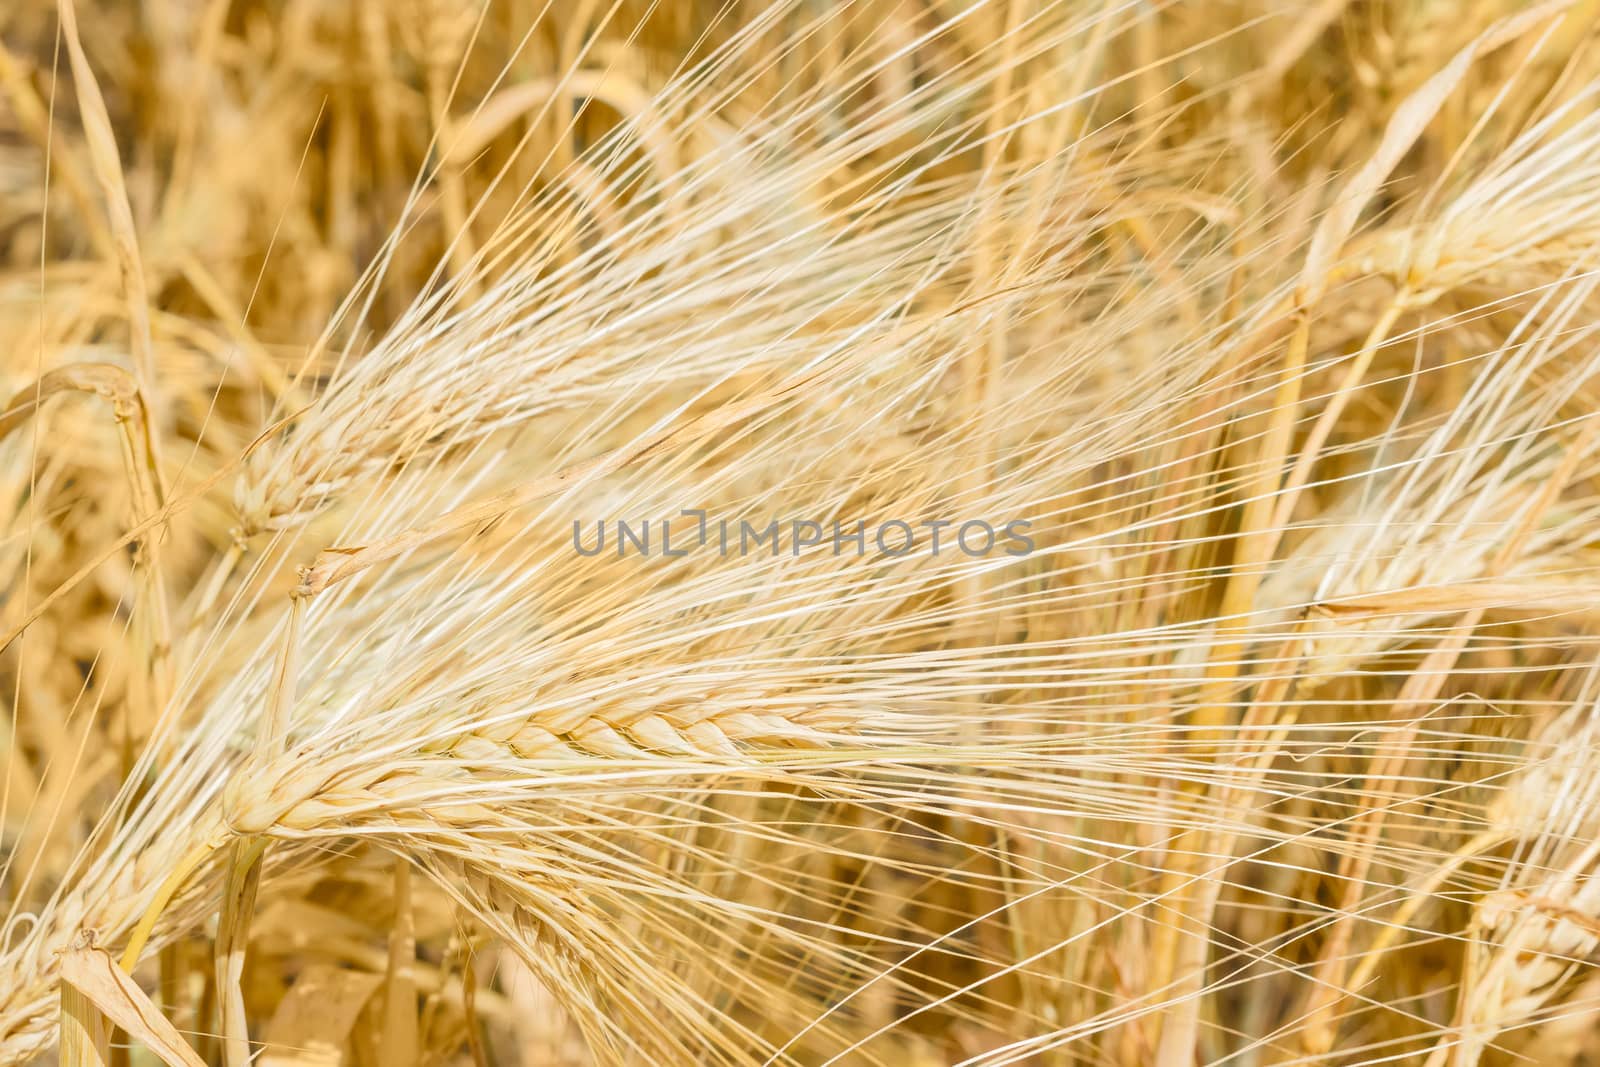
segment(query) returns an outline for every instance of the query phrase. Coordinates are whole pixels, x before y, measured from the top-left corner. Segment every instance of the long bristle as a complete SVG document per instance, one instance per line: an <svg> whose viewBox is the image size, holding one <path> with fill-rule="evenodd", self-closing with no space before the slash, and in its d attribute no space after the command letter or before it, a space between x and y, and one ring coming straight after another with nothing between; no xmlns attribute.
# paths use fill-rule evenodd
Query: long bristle
<svg viewBox="0 0 1600 1067"><path fill-rule="evenodd" d="M1583 1064L1600 1052L1600 848L1596 617L1600 452L1600 50L1592 0L1324 0L1320 3L880 0L545 4L536 0L23 0L0 12L0 576L0 905L0 1063L400 1064Z"/></svg>

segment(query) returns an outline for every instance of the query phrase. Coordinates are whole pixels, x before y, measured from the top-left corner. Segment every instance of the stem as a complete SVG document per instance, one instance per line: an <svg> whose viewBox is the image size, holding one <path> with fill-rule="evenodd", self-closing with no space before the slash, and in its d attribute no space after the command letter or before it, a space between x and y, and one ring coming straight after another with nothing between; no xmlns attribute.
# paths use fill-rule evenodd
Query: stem
<svg viewBox="0 0 1600 1067"><path fill-rule="evenodd" d="M266 839L258 837L241 837L233 844L215 948L215 965L224 1061L225 1067L250 1067L248 1024L241 983L248 942L248 930L260 881L261 861L266 849Z"/></svg>
<svg viewBox="0 0 1600 1067"><path fill-rule="evenodd" d="M232 848L216 942L214 961L225 1067L250 1067L248 1024L241 984L248 944L248 931L260 882L262 862L268 846L268 839L259 835L239 836ZM298 673L299 646L304 612L305 597L291 593L291 609L263 725L257 737L256 753L263 763L282 754Z"/></svg>
<svg viewBox="0 0 1600 1067"><path fill-rule="evenodd" d="M412 896L412 871L405 857L395 856L394 861L394 901L395 915L389 938L386 980L384 1025L379 1059L383 1064L398 1067L414 1067L418 1059L418 1023L416 1009L415 956L415 921Z"/></svg>
<svg viewBox="0 0 1600 1067"><path fill-rule="evenodd" d="M215 842L207 841L190 849L159 887L156 894L136 925L120 960L120 967L130 974L137 964L159 917L178 891L198 867L213 854L218 846Z"/></svg>
<svg viewBox="0 0 1600 1067"><path fill-rule="evenodd" d="M129 751L125 755L124 776L130 773L139 745L154 729L165 709L173 688L171 613L162 571L160 545L166 527L160 522L146 530L138 542L136 558L143 606L138 632L145 649L145 719L128 732ZM134 524L158 513L164 502L162 484L156 468L149 413L137 391L130 401L116 401L115 410L122 441L124 458L134 493Z"/></svg>
<svg viewBox="0 0 1600 1067"><path fill-rule="evenodd" d="M1295 322L1269 412L1255 478L1246 486L1246 501L1235 543L1235 557L1222 599L1219 622L1199 706L1190 714L1189 737L1197 743L1197 758L1202 758L1222 737L1246 649L1245 633L1265 568L1277 546L1278 530L1272 525L1274 504L1300 405L1302 378L1309 348L1310 316L1304 307L1295 308ZM1180 968L1191 961L1183 943L1184 935L1197 936L1196 929L1210 906L1204 896L1191 893L1205 831L1190 828L1179 834L1170 852L1171 863L1163 880L1162 893L1175 900L1177 916L1161 926L1156 946L1157 987L1176 980L1192 995L1179 997L1163 1027L1158 1045L1158 1062L1186 1062L1191 1058L1198 1022L1203 969L1189 968L1192 973L1178 974ZM1203 783L1185 785L1185 796L1203 796L1207 789Z"/></svg>
<svg viewBox="0 0 1600 1067"><path fill-rule="evenodd" d="M1501 831L1486 831L1475 836L1450 856L1448 860L1433 871L1406 899L1361 958L1348 983L1351 989L1359 990L1367 983L1381 958L1406 928L1406 924L1446 880L1467 861L1510 839L1511 835Z"/></svg>
<svg viewBox="0 0 1600 1067"><path fill-rule="evenodd" d="M1335 425L1356 389L1370 368L1377 352L1382 347L1399 316L1412 305L1413 296L1409 290L1402 289L1394 295L1370 330L1362 346L1340 380L1338 386L1317 419L1278 497L1271 527L1278 532L1287 526L1298 498Z"/></svg>

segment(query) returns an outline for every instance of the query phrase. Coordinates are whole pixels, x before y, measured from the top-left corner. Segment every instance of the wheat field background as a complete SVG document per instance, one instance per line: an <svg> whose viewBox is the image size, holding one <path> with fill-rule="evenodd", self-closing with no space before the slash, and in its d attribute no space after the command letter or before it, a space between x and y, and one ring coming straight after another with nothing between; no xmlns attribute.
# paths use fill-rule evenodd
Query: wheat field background
<svg viewBox="0 0 1600 1067"><path fill-rule="evenodd" d="M1600 1047L1600 2L1561 0L3 0L0 37L0 1065L242 1067L648 1064L1594 1066ZM714 531L776 523L780 539L730 548ZM861 527L947 536L896 552ZM969 525L1025 535L968 552Z"/></svg>

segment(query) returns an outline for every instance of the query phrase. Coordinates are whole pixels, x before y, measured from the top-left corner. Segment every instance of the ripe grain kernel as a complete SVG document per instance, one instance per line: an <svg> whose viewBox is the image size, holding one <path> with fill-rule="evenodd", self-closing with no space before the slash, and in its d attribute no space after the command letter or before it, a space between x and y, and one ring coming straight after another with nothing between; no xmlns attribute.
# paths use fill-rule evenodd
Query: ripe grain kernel
<svg viewBox="0 0 1600 1067"><path fill-rule="evenodd" d="M0 1065L512 1067L1100 1064L1484 1067L1600 1058L1600 0L565 0L0 0Z"/></svg>

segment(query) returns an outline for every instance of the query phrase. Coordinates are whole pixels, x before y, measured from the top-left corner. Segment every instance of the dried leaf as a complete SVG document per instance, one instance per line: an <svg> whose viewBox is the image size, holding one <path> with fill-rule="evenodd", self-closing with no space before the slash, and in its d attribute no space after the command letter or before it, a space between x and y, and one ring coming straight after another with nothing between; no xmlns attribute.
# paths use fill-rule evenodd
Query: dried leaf
<svg viewBox="0 0 1600 1067"><path fill-rule="evenodd" d="M342 1048L363 1009L384 979L379 974L342 969L324 964L311 964L303 970L283 998L267 1027L265 1035L266 1050L260 1058L260 1067L335 1067L343 1062Z"/></svg>
<svg viewBox="0 0 1600 1067"><path fill-rule="evenodd" d="M206 1067L203 1060L186 1044L178 1032L131 977L117 967L106 952L93 948L80 948L63 954L61 958L61 979L91 1003L112 1022L143 1043L170 1067Z"/></svg>

